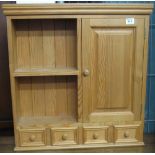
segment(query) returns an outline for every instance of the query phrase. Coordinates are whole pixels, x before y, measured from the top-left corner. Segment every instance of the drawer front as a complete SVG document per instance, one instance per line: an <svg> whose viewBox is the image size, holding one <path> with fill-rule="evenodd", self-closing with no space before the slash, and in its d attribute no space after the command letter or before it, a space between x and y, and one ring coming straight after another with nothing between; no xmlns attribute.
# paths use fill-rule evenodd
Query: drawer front
<svg viewBox="0 0 155 155"><path fill-rule="evenodd" d="M84 129L83 133L84 131L84 138L83 136L84 140L84 144L89 144L93 143L91 144L100 143L108 143L108 127L106 126L102 127L86 127L82 128Z"/></svg>
<svg viewBox="0 0 155 155"><path fill-rule="evenodd" d="M46 145L46 134L45 129L19 129L20 145L23 146L42 146Z"/></svg>
<svg viewBox="0 0 155 155"><path fill-rule="evenodd" d="M51 129L51 135L52 145L67 145L71 144L70 145L74 144L78 144L78 129L75 127L70 127L66 128L55 128Z"/></svg>
<svg viewBox="0 0 155 155"><path fill-rule="evenodd" d="M114 130L116 131L114 132L115 138L115 143L122 143L129 142L127 143L133 142L137 142L138 140L138 136L139 132L138 134L139 129L139 125L130 125L122 126L124 125L120 126L119 125L114 127L116 128Z"/></svg>

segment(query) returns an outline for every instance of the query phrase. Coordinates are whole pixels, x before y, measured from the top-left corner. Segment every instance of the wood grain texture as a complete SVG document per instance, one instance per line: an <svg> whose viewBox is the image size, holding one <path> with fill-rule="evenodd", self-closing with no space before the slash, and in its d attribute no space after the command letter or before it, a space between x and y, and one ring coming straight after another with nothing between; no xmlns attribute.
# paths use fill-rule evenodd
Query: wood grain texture
<svg viewBox="0 0 155 155"><path fill-rule="evenodd" d="M28 129L24 130L25 129L19 129L20 135L20 146L42 146L46 145L47 142L46 141L45 129L43 128L41 128L36 130L32 129Z"/></svg>
<svg viewBox="0 0 155 155"><path fill-rule="evenodd" d="M141 76L142 72L142 66L143 60L141 59L143 54L141 52L143 47L144 35L138 31L144 29L144 20L142 19L135 18L136 21L134 25L130 26L125 24L125 19L122 17L118 18L114 18L110 19L109 18L101 19L84 19L82 27L84 31L83 38L83 45L82 50L86 52L83 53L83 70L88 69L91 74L83 78L83 89L84 93L83 98L84 106L83 106L85 113L84 120L91 121L97 119L99 121L115 121L109 114L115 112L118 114L112 116L118 118L124 117L121 119L117 121L126 121L129 119L133 120L133 115L131 118L130 116L129 112L133 113L135 121L136 120L140 120L141 108L140 109L141 101L141 84L142 80ZM127 115L122 116L126 111ZM89 94L87 93L89 89ZM106 116L104 120L104 116Z"/></svg>
<svg viewBox="0 0 155 155"><path fill-rule="evenodd" d="M56 20L49 19L43 20L39 20L35 19L37 20L31 20L17 21L15 20L14 24L16 32L16 36L17 44L16 43L17 51L15 53L17 57L16 66L17 71L20 72L30 72L30 73L34 71L35 72L40 69L40 75L43 68L48 70L56 68L64 69L67 67L72 69L72 68L76 69L77 65L76 60L76 24L75 20ZM43 69L43 75L45 71L45 75L46 74L46 70L44 71Z"/></svg>
<svg viewBox="0 0 155 155"><path fill-rule="evenodd" d="M137 112L137 111L142 108L142 88L143 72L143 56L142 51L144 51L144 31L145 25L144 27L145 20L143 19L139 19L137 23L138 27L137 25L136 32L137 30L136 43L135 48L134 50L136 51L135 56L135 60L134 69L135 67L134 76L134 83L133 87L135 94L134 92L133 101L133 111L135 114L135 120L140 120L141 115L140 117L141 112Z"/></svg>
<svg viewBox="0 0 155 155"><path fill-rule="evenodd" d="M145 114L145 109L146 93L146 88L147 72L148 56L148 47L149 41L148 43L149 39L148 40L149 36L149 31L148 26L149 28L150 19L147 15L145 18L145 30L144 39L145 37L144 44L144 49L143 53L144 51L143 58L143 75L142 90L142 109L141 116L141 120L144 120ZM144 123L144 122L143 121L140 129L140 140L143 140Z"/></svg>
<svg viewBox="0 0 155 155"><path fill-rule="evenodd" d="M20 106L21 114L24 116L33 116L33 107L32 94L32 90L30 89L31 87L31 79L29 78L23 79L25 78L21 78L20 80L19 78L19 84L20 82L19 88L20 92L19 90L19 98L21 102L18 103L20 103L19 108Z"/></svg>
<svg viewBox="0 0 155 155"><path fill-rule="evenodd" d="M138 125L133 125L119 126L120 125L114 127L115 132L114 133L115 139L115 143L124 143L135 142L139 141L139 138L137 137L139 130Z"/></svg>
<svg viewBox="0 0 155 155"><path fill-rule="evenodd" d="M77 83L76 85L77 80L76 78L71 76L72 77L45 77L47 78L41 77L34 77L32 78L28 77L26 78L22 77L18 79L17 78L18 87L18 91L20 95L19 102L20 112L20 116L22 117L39 116L43 117L44 116L61 116L59 115L66 116L70 116L74 118L78 117L77 116L76 109L77 102L76 98L77 90ZM66 93L63 97L63 98L59 96L60 92L64 91L64 89ZM66 85L68 86L66 89Z"/></svg>
<svg viewBox="0 0 155 155"><path fill-rule="evenodd" d="M50 69L46 68L48 69L44 68L46 69L16 69L13 74L14 77L28 77L33 76L31 77L38 76L64 76L75 75L79 75L79 71L75 68L57 69L53 68L55 69Z"/></svg>
<svg viewBox="0 0 155 155"><path fill-rule="evenodd" d="M64 48L66 44L65 39L65 26L66 26L63 21L64 20L60 21L62 20L57 20L55 24L55 36L56 34L57 38L55 38L55 47L57 52L56 55L56 66L57 68L61 68L65 66L67 66L66 57L66 48ZM57 115L60 113L63 116L67 111L67 99L66 94L67 96L66 86L66 82L64 83L60 80L64 80L59 78L59 79L56 80L57 84L56 89L58 90L56 95L58 100L59 105L56 106L58 107L57 110L59 111L56 111ZM64 104L61 103L63 102ZM62 110L63 109L65 110Z"/></svg>
<svg viewBox="0 0 155 155"><path fill-rule="evenodd" d="M42 5L23 5L19 4L15 5L3 5L4 13L6 15L19 15L17 14L24 15L29 15L27 14L35 15L40 14L44 15L55 14L60 15L71 14L69 15L76 14L84 15L87 14L140 14L144 15L149 14L152 12L153 5L151 4L137 4L133 3L135 4L127 4L129 5L123 4L97 4L99 5L93 4L66 4L60 5L62 4Z"/></svg>
<svg viewBox="0 0 155 155"><path fill-rule="evenodd" d="M52 128L51 131L52 135L51 133L51 139L53 140L51 140L53 145L55 146L68 145L73 145L78 144L78 132L76 127L69 127L67 128Z"/></svg>
<svg viewBox="0 0 155 155"><path fill-rule="evenodd" d="M62 146L47 146L31 147L15 147L15 151L26 151L24 150L29 151L38 151L36 150L40 151L43 150L41 151L48 150L59 150L57 151L63 150L63 151L68 149L72 150L73 149L94 149L92 148L97 149L97 148L110 149L111 151L112 147L114 149L118 149L124 147L122 148L131 147L133 148L138 147L144 147L144 143L140 142L138 143L128 143L118 144L112 145L114 144L109 144L109 143L104 145L102 144L97 144L81 145L67 145L66 147ZM131 148L130 149L131 151Z"/></svg>
<svg viewBox="0 0 155 155"><path fill-rule="evenodd" d="M83 136L84 140L84 144L98 144L102 143L103 144L108 143L108 131L107 133L108 128L107 126L103 126L102 128L102 126L98 126L97 128L97 126L93 128L92 126L88 126L86 127L85 125L84 130L84 138Z"/></svg>
<svg viewBox="0 0 155 155"><path fill-rule="evenodd" d="M14 69L14 50L17 49L13 46L16 44L15 36L15 32L14 27L12 23L10 18L7 18L7 29L8 41L9 57L9 63L10 75L11 89L12 103L13 117L14 125L14 129L16 128L16 124L19 116L20 111L19 106L16 105L17 101L18 102L16 94L17 86L17 84L15 80L11 75ZM16 146L19 146L18 134L16 130L14 130L14 131L15 136L16 134L15 139Z"/></svg>
<svg viewBox="0 0 155 155"><path fill-rule="evenodd" d="M87 5L76 5L24 5L4 6L4 12L7 16L8 27L9 57L13 107L14 119L14 125L16 141L16 150L23 150L73 148L107 147L134 146L143 145L143 125L144 108L146 69L146 57L148 34L148 16L152 10L152 5L105 5ZM132 14L135 21L133 25L127 25L125 21L129 14ZM17 12L21 15L16 16ZM145 16L140 15L145 13Z"/></svg>
<svg viewBox="0 0 155 155"><path fill-rule="evenodd" d="M16 36L18 36L16 41L17 43L17 51L16 55L18 58L17 57L16 67L19 68L24 68L29 69L30 67L30 63L31 65L30 61L29 42L29 36L28 38L29 34L28 29L29 29L29 25L28 21L22 21L21 25L17 24L19 23L16 24L17 28L20 31L16 31Z"/></svg>
<svg viewBox="0 0 155 155"><path fill-rule="evenodd" d="M79 72L78 77L78 82L77 80L78 84L77 86L78 92L77 96L78 102L78 121L81 122L83 121L83 108L82 103L83 105L82 97L83 93L82 90L83 92L82 79L82 57L81 59L82 53L82 42L81 44L82 36L82 22L80 17L78 20L77 18L77 67Z"/></svg>

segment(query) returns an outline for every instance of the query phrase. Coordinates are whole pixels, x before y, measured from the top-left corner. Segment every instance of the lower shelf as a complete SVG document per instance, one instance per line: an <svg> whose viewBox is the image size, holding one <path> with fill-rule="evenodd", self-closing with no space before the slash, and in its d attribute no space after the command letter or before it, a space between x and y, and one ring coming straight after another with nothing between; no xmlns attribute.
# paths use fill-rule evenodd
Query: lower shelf
<svg viewBox="0 0 155 155"><path fill-rule="evenodd" d="M62 126L63 124L63 126L76 123L76 122L75 118L74 118L70 116L56 116L58 117L54 116L56 117L52 116L45 116L41 117L21 117L18 121L18 123L17 123L19 127L24 128L28 128L35 127L33 128L40 127L51 127L53 125L59 126L60 125Z"/></svg>

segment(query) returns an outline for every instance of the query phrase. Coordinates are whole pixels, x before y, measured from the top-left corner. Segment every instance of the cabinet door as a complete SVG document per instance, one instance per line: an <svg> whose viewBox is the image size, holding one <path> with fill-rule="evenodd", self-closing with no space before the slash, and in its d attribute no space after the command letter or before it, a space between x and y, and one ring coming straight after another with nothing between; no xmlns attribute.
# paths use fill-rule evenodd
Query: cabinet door
<svg viewBox="0 0 155 155"><path fill-rule="evenodd" d="M133 18L131 23L127 23L127 18L122 16L118 18L114 17L115 18L101 19L83 19L82 24L82 55L83 85L83 120L87 122L112 122L117 124L128 121L139 120L141 119L142 90L142 85L143 55L144 33L144 19L139 17L140 18Z"/></svg>

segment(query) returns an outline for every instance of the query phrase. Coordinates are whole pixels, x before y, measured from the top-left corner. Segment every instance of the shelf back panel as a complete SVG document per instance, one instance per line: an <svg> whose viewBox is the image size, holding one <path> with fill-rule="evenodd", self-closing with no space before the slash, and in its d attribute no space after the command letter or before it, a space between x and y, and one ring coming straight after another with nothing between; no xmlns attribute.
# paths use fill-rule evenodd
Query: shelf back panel
<svg viewBox="0 0 155 155"><path fill-rule="evenodd" d="M21 77L17 79L18 89L18 94L19 98L17 107L20 107L20 117L36 117L41 116L39 117L50 116L60 116L64 117L69 116L75 119L76 119L77 113L77 108L76 110L77 104L77 77L73 76L69 76L65 77L66 76L62 77Z"/></svg>
<svg viewBox="0 0 155 155"><path fill-rule="evenodd" d="M15 29L15 37L16 51L15 49L16 58L14 59L15 63L15 69L34 69L51 68L49 69L56 68L76 68L77 66L77 56L76 58L77 53L77 49L76 45L77 35L76 30L77 32L76 20L74 19L26 19L24 20L13 20L13 22Z"/></svg>

